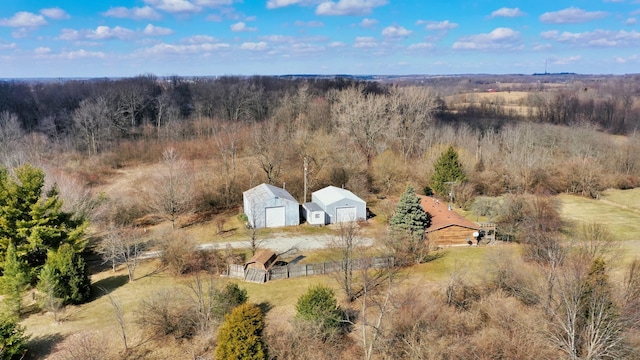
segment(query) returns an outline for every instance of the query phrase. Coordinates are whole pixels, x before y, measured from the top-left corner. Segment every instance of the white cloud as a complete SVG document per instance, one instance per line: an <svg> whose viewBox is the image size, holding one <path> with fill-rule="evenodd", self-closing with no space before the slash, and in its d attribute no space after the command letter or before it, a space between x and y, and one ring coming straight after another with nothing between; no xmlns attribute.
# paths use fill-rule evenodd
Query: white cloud
<svg viewBox="0 0 640 360"><path fill-rule="evenodd" d="M205 35L195 35L190 37L182 39L181 42L183 43L192 44L196 44L213 43L217 42L217 39L211 36Z"/></svg>
<svg viewBox="0 0 640 360"><path fill-rule="evenodd" d="M637 19L633 17L626 19L625 24L626 25L635 25L637 23Z"/></svg>
<svg viewBox="0 0 640 360"><path fill-rule="evenodd" d="M339 41L335 41L328 44L328 47L335 48L339 48L344 47L347 45L344 43Z"/></svg>
<svg viewBox="0 0 640 360"><path fill-rule="evenodd" d="M175 33L172 29L160 27L155 26L151 24L149 24L143 29L143 34L151 36L155 36L168 35Z"/></svg>
<svg viewBox="0 0 640 360"><path fill-rule="evenodd" d="M71 17L70 16L67 12L60 8L56 7L57 8L50 8L42 9L41 8L40 13L46 17L51 19L58 20L68 19Z"/></svg>
<svg viewBox="0 0 640 360"><path fill-rule="evenodd" d="M583 58L580 56L569 56L571 57L561 58L555 58L555 57L551 59L552 61L551 63L555 65L566 65L574 63L579 61Z"/></svg>
<svg viewBox="0 0 640 360"><path fill-rule="evenodd" d="M127 18L137 20L158 20L162 17L159 13L149 6L142 7L136 7L132 8L120 7L115 7L111 8L107 11L102 14L103 16L119 18Z"/></svg>
<svg viewBox="0 0 640 360"><path fill-rule="evenodd" d="M194 0L195 4L201 6L210 8L214 8L233 4L234 0Z"/></svg>
<svg viewBox="0 0 640 360"><path fill-rule="evenodd" d="M149 48L141 49L136 54L155 56L159 55L174 54L183 55L188 54L210 53L231 47L225 43L207 43L197 44L181 45L162 43Z"/></svg>
<svg viewBox="0 0 640 360"><path fill-rule="evenodd" d="M353 47L356 48L373 48L378 47L378 43L376 42L375 38L371 37L356 37L355 40Z"/></svg>
<svg viewBox="0 0 640 360"><path fill-rule="evenodd" d="M630 62L633 62L639 59L637 55L631 55L633 56L625 57L617 57L616 56L615 61L622 64Z"/></svg>
<svg viewBox="0 0 640 360"><path fill-rule="evenodd" d="M339 0L337 1L325 1L318 5L315 12L317 15L336 16L341 16L345 15L354 16L358 16L370 14L374 8L382 6L387 4L387 0Z"/></svg>
<svg viewBox="0 0 640 360"><path fill-rule="evenodd" d="M41 26L48 24L43 15L38 15L28 12L23 11L14 14L11 18L6 18L0 19L0 26L15 27L33 28Z"/></svg>
<svg viewBox="0 0 640 360"><path fill-rule="evenodd" d="M267 35L265 36L260 36L258 39L267 41L271 43L280 43L278 44L287 43L293 43L295 40L295 38L291 36L279 35Z"/></svg>
<svg viewBox="0 0 640 360"><path fill-rule="evenodd" d="M103 58L106 56L105 53L101 52L97 52L87 51L83 49L80 49L80 50L64 52L60 53L59 57L66 58L71 60L81 58Z"/></svg>
<svg viewBox="0 0 640 360"><path fill-rule="evenodd" d="M569 8L554 12L546 12L539 17L540 22L555 24L567 24L582 23L606 17L609 13L601 11L594 11L590 12L574 7Z"/></svg>
<svg viewBox="0 0 640 360"><path fill-rule="evenodd" d="M266 5L267 9L272 9L294 5L298 5L298 4L302 5L306 2L302 0L269 0Z"/></svg>
<svg viewBox="0 0 640 360"><path fill-rule="evenodd" d="M462 37L451 46L455 49L466 50L508 49L514 49L519 48L517 44L520 39L520 33L509 28L497 28L492 31L493 32Z"/></svg>
<svg viewBox="0 0 640 360"><path fill-rule="evenodd" d="M81 33L77 30L73 29L62 29L60 34L56 39L62 40L73 41L80 39L82 37Z"/></svg>
<svg viewBox="0 0 640 360"><path fill-rule="evenodd" d="M255 31L258 29L255 27L247 27L246 23L244 22L239 22L232 24L230 27L231 31L236 32L250 32Z"/></svg>
<svg viewBox="0 0 640 360"><path fill-rule="evenodd" d="M448 31L454 29L458 27L458 23L453 23L448 20L440 21L439 22L435 21L427 21L419 20L415 23L418 25L422 25L426 24L426 28L427 30L436 31Z"/></svg>
<svg viewBox="0 0 640 360"><path fill-rule="evenodd" d="M360 22L360 26L364 28L367 28L375 26L377 23L378 25L378 20L374 19L365 18Z"/></svg>
<svg viewBox="0 0 640 360"><path fill-rule="evenodd" d="M622 30L620 31L598 30L579 33L565 32L560 33L558 30L553 30L541 33L541 36L546 39L567 43L572 43L579 46L596 47L639 46L640 44L640 32L634 31L626 31Z"/></svg>
<svg viewBox="0 0 640 360"><path fill-rule="evenodd" d="M262 41L260 42L245 42L241 44L240 48L244 50L257 51L262 51L267 49L268 45L266 42Z"/></svg>
<svg viewBox="0 0 640 360"><path fill-rule="evenodd" d="M526 14L523 12L518 8L510 8L504 7L494 11L491 13L491 17L516 17L523 16Z"/></svg>
<svg viewBox="0 0 640 360"><path fill-rule="evenodd" d="M17 48L17 44L15 43L1 43L0 41L0 50L4 50L15 49Z"/></svg>
<svg viewBox="0 0 640 360"><path fill-rule="evenodd" d="M39 47L35 49L34 52L37 55L45 55L51 53L51 49L47 47Z"/></svg>
<svg viewBox="0 0 640 360"><path fill-rule="evenodd" d="M166 12L173 13L191 13L198 12L203 9L186 0L144 0L145 3L157 8Z"/></svg>
<svg viewBox="0 0 640 360"><path fill-rule="evenodd" d="M401 26L393 25L387 27L383 29L381 34L386 38L394 39L398 39L402 38L407 37L412 34L412 31L408 30Z"/></svg>
<svg viewBox="0 0 640 360"><path fill-rule="evenodd" d="M108 26L98 26L95 30L89 31L86 35L87 39L101 40L112 39L117 38L122 40L129 39L135 35L134 31L129 29L118 26L112 28Z"/></svg>
<svg viewBox="0 0 640 360"><path fill-rule="evenodd" d="M434 48L434 46L432 43L424 42L419 42L421 43L416 43L412 44L407 48L410 50L429 50Z"/></svg>
<svg viewBox="0 0 640 360"><path fill-rule="evenodd" d="M310 21L306 22L302 21L295 21L294 24L295 26L304 27L320 27L324 26L324 23L320 21Z"/></svg>

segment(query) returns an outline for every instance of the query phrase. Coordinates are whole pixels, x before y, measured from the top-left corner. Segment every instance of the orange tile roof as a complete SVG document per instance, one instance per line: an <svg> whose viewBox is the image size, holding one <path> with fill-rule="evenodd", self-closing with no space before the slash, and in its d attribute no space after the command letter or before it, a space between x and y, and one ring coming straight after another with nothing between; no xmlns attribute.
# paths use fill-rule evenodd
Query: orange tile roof
<svg viewBox="0 0 640 360"><path fill-rule="evenodd" d="M433 197L421 196L421 204L424 210L432 216L431 221L431 226L425 230L427 233L454 225L460 226L472 229L479 229L479 225L465 218L454 211L448 209L448 203L440 201Z"/></svg>

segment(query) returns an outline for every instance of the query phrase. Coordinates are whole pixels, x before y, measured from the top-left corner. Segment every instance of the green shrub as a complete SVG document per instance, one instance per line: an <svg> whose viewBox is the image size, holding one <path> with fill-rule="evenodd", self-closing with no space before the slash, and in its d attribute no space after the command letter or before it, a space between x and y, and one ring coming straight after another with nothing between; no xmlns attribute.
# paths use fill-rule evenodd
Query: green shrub
<svg viewBox="0 0 640 360"><path fill-rule="evenodd" d="M256 360L267 359L266 348L263 340L264 318L261 310L258 306L251 304L244 304L235 308L230 314L226 316L225 321L219 329L217 346L215 350L215 358L221 360Z"/></svg>
<svg viewBox="0 0 640 360"><path fill-rule="evenodd" d="M20 326L14 318L5 317L0 319L0 359L18 359L23 358L27 350L26 345L28 338L24 333L24 328Z"/></svg>
<svg viewBox="0 0 640 360"><path fill-rule="evenodd" d="M334 291L326 286L319 285L317 286L311 286L305 294L301 295L296 304L296 318L312 323L321 327L322 330L329 330L341 327L341 312L338 306Z"/></svg>

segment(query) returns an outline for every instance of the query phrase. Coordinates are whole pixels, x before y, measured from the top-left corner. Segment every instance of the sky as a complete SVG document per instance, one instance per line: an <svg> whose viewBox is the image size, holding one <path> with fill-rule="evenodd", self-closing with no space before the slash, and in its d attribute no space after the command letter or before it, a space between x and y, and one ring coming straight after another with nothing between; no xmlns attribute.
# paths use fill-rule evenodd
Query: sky
<svg viewBox="0 0 640 360"><path fill-rule="evenodd" d="M424 74L435 75L458 74L526 74L547 72L572 72L584 74L613 74L640 73L640 0L556 0L552 1L426 0L407 1L393 0L116 0L109 1L45 0L2 0L0 8L0 78L128 77L142 74L192 76L316 74L389 75Z"/></svg>

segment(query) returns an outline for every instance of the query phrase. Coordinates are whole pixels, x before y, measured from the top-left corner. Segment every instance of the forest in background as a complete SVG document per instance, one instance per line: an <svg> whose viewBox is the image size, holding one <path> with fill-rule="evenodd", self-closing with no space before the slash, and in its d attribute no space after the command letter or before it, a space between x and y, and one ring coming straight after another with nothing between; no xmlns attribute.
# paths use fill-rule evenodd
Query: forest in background
<svg viewBox="0 0 640 360"><path fill-rule="evenodd" d="M409 183L420 193L428 192L438 159L450 149L455 149L467 181L454 184L455 204L488 215L495 206L490 197L508 194L500 206L508 209L499 220L514 225L512 232L523 247L478 248L482 253L456 251L454 256L488 263L471 269L459 266L425 288L414 286L411 271L432 276L430 263L382 274L354 271L353 285L367 291L355 300L340 300L342 327L327 329L324 322L334 322L335 294L327 297L333 311L301 322L297 303L295 317L268 319L264 339L271 358L468 358L615 358L636 356L638 347L640 266L630 259L618 264L615 237L600 224L568 226L560 218L557 200L546 195L570 193L596 199L604 188L637 188L640 176L640 136L635 132L640 118L639 88L635 77L529 78L524 82L488 77L438 79L422 83L404 81L395 83L347 79L295 79L266 77L197 79L144 77L38 83L0 82L0 161L8 170L29 162L45 171L48 190L56 183L54 195L64 212L91 221L90 242L102 253L128 283L82 306L99 314L111 306L122 332L81 331L54 341L58 357L70 359L74 350L86 351L74 358L164 358L163 351L210 358L221 315L248 298L246 293L221 281L184 275L185 269L225 262L224 251L192 252L178 214L210 220L212 213L237 211L243 191L264 181L284 187L302 202L303 164L308 163L310 192L330 184L349 188L362 197L379 200L398 196ZM174 231L150 235L171 258L159 260L176 278L136 277L134 273L148 227L165 220L178 223ZM143 292L122 306L117 302L131 289L156 281L180 292ZM338 230L341 249L359 254L357 226ZM369 225L384 227L396 204L381 200L377 209L388 212ZM124 349L114 339L108 352L101 348L104 332L123 337ZM125 323L131 336L154 336L150 343L127 344ZM58 317L58 304L40 305ZM250 287L249 299L260 299L260 291ZM388 242L394 238L382 233L378 242ZM37 322L39 317L32 314L25 323ZM329 287L342 293L343 283ZM220 305L220 297L237 302ZM130 182L117 182L124 173ZM327 283L327 279L312 278L313 282ZM281 306L274 299L267 306ZM29 347L38 347L39 337ZM168 184L179 184L170 192ZM170 210L162 207L170 199Z"/></svg>

